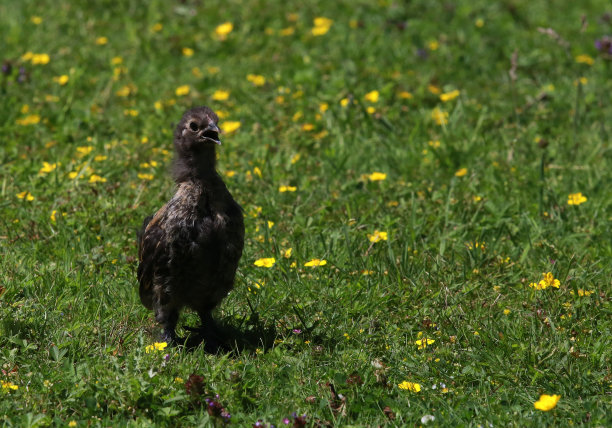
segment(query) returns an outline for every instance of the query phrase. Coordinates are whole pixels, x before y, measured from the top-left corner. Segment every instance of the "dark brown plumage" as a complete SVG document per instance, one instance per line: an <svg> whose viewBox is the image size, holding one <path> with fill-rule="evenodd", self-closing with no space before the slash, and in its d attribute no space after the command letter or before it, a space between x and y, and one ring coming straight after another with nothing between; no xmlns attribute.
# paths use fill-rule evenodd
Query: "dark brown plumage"
<svg viewBox="0 0 612 428"><path fill-rule="evenodd" d="M216 329L211 312L233 287L235 274L244 245L244 227L242 210L232 197L215 168L216 160L215 145L220 144L217 114L207 107L199 107L187 111L176 128L174 136L175 156L173 168L173 175L177 185L176 193L166 205L145 220L139 235L139 259L138 274L140 298L145 307L154 311L156 319L163 327L163 339L170 343L177 343L175 330L180 310L185 307L195 310L201 318L202 326L200 330L208 348L213 350L217 345Z"/></svg>

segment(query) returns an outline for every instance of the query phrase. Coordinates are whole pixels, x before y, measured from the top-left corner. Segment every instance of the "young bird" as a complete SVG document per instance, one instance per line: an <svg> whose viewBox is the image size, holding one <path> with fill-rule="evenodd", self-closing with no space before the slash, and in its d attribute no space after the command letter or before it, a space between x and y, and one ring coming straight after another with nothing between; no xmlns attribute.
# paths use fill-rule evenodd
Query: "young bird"
<svg viewBox="0 0 612 428"><path fill-rule="evenodd" d="M175 156L173 168L173 175L178 187L172 199L153 215L145 219L138 237L139 249L138 279L140 299L144 306L155 312L155 319L163 326L163 340L171 344L179 343L175 330L180 310L185 307L195 310L203 323L199 330L206 343L206 349L217 349L219 339L211 312L233 287L235 274L244 244L244 225L241 207L235 202L215 168L216 160L215 146L220 145L217 115L209 107L198 107L187 111L177 126L174 135Z"/></svg>

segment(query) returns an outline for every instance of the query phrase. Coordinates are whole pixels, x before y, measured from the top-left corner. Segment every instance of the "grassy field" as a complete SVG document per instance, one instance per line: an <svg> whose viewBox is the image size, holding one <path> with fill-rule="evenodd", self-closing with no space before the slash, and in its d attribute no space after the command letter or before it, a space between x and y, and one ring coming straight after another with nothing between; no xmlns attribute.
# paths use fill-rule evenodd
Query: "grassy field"
<svg viewBox="0 0 612 428"><path fill-rule="evenodd" d="M7 426L422 426L610 426L612 422L611 326L612 230L612 51L605 53L612 30L609 1L410 1L244 1L58 2L28 1L0 3L0 117L0 381L0 425ZM216 313L235 346L234 352L215 355L156 345L161 331L137 297L136 231L144 218L166 202L175 188L169 174L173 127L187 108L206 104L218 112L224 132L217 165L234 197L244 207L247 238L235 288ZM543 411L534 406L542 394L561 395L556 407ZM186 312L179 325L196 325L197 315Z"/></svg>

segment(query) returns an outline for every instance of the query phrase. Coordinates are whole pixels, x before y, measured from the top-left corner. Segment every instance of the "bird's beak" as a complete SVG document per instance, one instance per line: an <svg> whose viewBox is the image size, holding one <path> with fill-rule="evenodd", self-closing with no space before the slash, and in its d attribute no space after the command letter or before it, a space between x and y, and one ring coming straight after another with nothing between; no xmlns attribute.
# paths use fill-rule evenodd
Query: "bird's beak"
<svg viewBox="0 0 612 428"><path fill-rule="evenodd" d="M220 129L214 124L210 123L202 132L199 137L204 140L212 142L216 144L221 145L221 142L219 138Z"/></svg>

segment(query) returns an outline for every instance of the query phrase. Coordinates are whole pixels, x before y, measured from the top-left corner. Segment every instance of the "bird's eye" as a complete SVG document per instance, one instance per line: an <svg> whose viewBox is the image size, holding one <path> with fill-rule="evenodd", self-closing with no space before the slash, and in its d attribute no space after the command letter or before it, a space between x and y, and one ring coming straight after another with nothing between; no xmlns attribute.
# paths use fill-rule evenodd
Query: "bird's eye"
<svg viewBox="0 0 612 428"><path fill-rule="evenodd" d="M193 131L195 132L198 131L198 125L194 122L190 122L189 124L189 128Z"/></svg>

